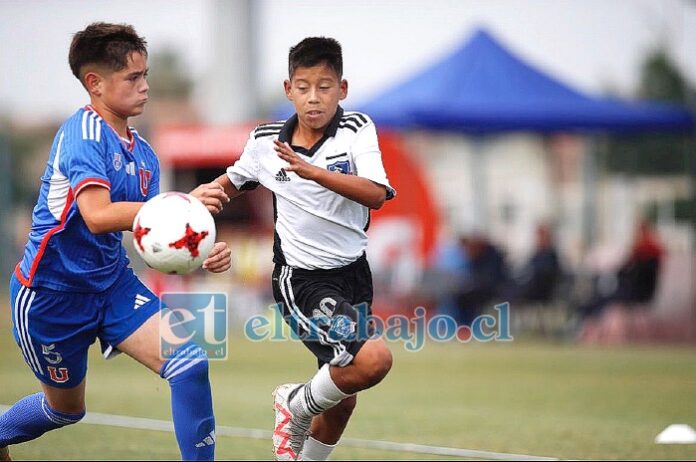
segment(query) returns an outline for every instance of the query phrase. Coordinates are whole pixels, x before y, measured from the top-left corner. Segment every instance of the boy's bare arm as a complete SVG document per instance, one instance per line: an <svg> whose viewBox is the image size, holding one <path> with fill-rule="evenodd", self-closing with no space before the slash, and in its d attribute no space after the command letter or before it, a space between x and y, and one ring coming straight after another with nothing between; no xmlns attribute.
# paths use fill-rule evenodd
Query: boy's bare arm
<svg viewBox="0 0 696 462"><path fill-rule="evenodd" d="M76 200L81 215L91 233L96 234L131 230L134 219L144 202L112 202L109 189L99 186L88 186L80 191ZM214 214L218 213L229 199L221 186L215 182L201 185L189 193L197 198Z"/></svg>
<svg viewBox="0 0 696 462"><path fill-rule="evenodd" d="M97 186L86 186L77 196L77 204L81 215L90 232L94 234L102 234L112 232L131 230L134 218L145 202L112 202L109 190L103 187Z"/></svg>
<svg viewBox="0 0 696 462"><path fill-rule="evenodd" d="M244 192L237 189L231 181L226 173L216 178L213 183L217 183L217 184L221 185L225 193L229 199L232 199L244 193Z"/></svg>

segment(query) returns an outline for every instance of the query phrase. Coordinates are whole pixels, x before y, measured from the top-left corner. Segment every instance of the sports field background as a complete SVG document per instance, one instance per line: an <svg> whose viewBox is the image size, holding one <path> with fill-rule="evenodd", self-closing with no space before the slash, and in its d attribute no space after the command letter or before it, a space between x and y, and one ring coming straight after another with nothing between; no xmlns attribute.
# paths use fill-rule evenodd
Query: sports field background
<svg viewBox="0 0 696 462"><path fill-rule="evenodd" d="M345 435L350 437L574 459L596 458L613 459L695 459L696 445L656 445L653 438L670 423L686 423L696 427L696 349L692 347L631 347L604 349L525 341L502 344L427 344L420 353L407 353L400 344L391 344L395 358L393 370L381 385L360 395L358 407ZM229 360L211 363L211 376L217 423L223 425L272 430L273 420L271 391L280 383L306 380L314 370L314 360L300 343L248 342L238 334L231 334ZM44 435L35 441L11 447L15 459L177 459L179 455L173 434L81 424ZM168 384L125 355L110 361L103 361L95 344L91 352L87 392L88 411L170 420ZM23 361L11 335L8 306L3 301L0 322L0 404L11 404L23 396L38 391L38 384ZM271 459L271 441L218 436L217 459ZM333 459L422 459L424 455L343 447L336 450Z"/></svg>

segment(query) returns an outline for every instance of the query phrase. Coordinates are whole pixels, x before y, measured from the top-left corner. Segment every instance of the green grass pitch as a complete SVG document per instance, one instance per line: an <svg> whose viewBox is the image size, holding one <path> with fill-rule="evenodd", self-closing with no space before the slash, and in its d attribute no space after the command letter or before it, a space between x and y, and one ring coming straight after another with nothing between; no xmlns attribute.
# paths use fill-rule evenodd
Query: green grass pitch
<svg viewBox="0 0 696 462"><path fill-rule="evenodd" d="M418 353L405 352L401 344L391 344L395 357L393 370L381 385L360 395L357 409L345 435L350 437L574 459L696 459L696 445L656 445L653 438L670 423L686 423L696 427L696 349L692 347L643 347L606 349L515 341L509 344L428 344ZM273 420L271 391L280 383L306 380L315 370L315 359L299 343L249 342L234 332L230 338L230 359L211 363L211 376L217 424L272 430ZM49 433L35 441L11 447L15 459L177 459L179 455L173 433L167 433L81 424ZM95 346L91 352L88 375L87 402L88 411L170 420L168 384L126 356L105 362ZM3 304L0 320L0 404L10 404L39 388L11 336L8 308ZM271 459L271 441L219 436L217 448L217 459ZM340 447L334 453L333 459L423 459L419 454Z"/></svg>

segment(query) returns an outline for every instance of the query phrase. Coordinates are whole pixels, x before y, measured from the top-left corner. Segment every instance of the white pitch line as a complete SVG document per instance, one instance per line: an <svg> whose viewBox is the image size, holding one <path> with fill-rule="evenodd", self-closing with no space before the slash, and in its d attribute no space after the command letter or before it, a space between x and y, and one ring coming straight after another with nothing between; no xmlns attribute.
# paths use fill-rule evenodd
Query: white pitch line
<svg viewBox="0 0 696 462"><path fill-rule="evenodd" d="M340 445L369 449L424 454L492 460L535 461L554 461L559 459L555 458L464 449L395 442L349 438L341 438ZM82 424L88 424L157 431L170 432L174 431L173 423L170 421L92 412L88 412L80 422ZM216 425L216 435L245 438L260 439L272 439L272 432L267 430ZM0 412L5 412L11 407L4 405L0 405Z"/></svg>

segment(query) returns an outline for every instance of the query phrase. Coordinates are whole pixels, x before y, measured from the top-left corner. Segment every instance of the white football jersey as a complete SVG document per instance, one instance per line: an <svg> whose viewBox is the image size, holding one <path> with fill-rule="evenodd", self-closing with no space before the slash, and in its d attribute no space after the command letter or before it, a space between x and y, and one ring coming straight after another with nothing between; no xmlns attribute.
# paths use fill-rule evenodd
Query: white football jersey
<svg viewBox="0 0 696 462"><path fill-rule="evenodd" d="M260 125L253 130L239 160L227 169L227 175L238 190L254 189L260 184L273 192L275 218L274 263L305 269L330 269L344 266L358 259L367 247L367 230L370 218L369 208L336 193L313 181L301 178L293 172L286 172L287 162L280 158L274 148L273 140L291 143L292 132L297 122L297 114L288 120ZM393 198L396 193L389 183L382 162L375 126L367 115L356 112L345 112L339 107L336 114L326 129L324 137L309 150L293 147L306 161L316 166L341 173L361 176L386 187L386 200Z"/></svg>

